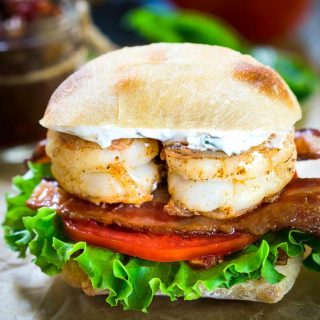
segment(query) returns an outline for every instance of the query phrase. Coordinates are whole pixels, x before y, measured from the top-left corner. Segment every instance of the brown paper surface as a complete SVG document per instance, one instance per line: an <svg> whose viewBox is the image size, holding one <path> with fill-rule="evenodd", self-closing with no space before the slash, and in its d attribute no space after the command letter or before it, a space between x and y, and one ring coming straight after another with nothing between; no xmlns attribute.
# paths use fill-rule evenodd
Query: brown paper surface
<svg viewBox="0 0 320 320"><path fill-rule="evenodd" d="M55 319L53 320L63 319L78 320L91 319L95 320L106 319L110 320L123 319L177 320L181 319L192 320L204 320L215 319L219 320L254 319L262 319L267 320L272 319L311 320L320 319L320 275L303 269L300 274L293 288L282 301L276 304L268 304L239 301L227 301L208 299L202 299L194 301L182 301L171 302L165 297L155 297L147 315L140 312L122 311L121 307L112 308L107 305L103 296L93 297L86 297L81 290L70 288L59 276L50 278L45 275L34 265L30 262L31 258L25 259L18 259L15 253L10 251L4 244L1 229L0 234L0 320ZM23 172L23 165L0 165L0 218L2 222L5 209L3 198L4 193L10 190L10 180L13 175ZM305 106L304 111L304 120L299 126L308 127L320 128L320 95ZM320 161L304 169L305 173L320 177Z"/></svg>

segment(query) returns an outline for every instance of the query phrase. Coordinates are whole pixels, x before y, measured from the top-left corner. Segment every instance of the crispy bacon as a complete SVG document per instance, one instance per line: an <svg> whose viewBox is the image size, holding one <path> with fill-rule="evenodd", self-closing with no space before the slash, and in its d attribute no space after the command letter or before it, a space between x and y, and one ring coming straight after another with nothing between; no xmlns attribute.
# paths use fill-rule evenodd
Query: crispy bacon
<svg viewBox="0 0 320 320"><path fill-rule="evenodd" d="M197 269L209 269L218 264L223 262L224 261L224 257L223 256L219 256L209 255L211 256L207 256L190 260L189 259L188 263L192 268Z"/></svg>
<svg viewBox="0 0 320 320"><path fill-rule="evenodd" d="M81 220L93 220L105 225L116 225L139 231L146 231L158 234L169 233L194 234L207 234L217 232L231 233L236 232L243 232L260 236L269 231L274 231L284 229L298 229L320 236L320 179L296 179L286 187L278 200L273 203L266 203L252 211L240 217L227 220L217 220L203 216L181 217L167 215L165 207L169 199L166 188L156 190L154 200L137 207L132 205L116 204L104 204L99 207L71 195L59 188L56 182L43 181L36 189L28 202L28 206L34 209L42 207L53 207L60 216ZM312 129L304 129L297 132L295 140L298 151L298 156L300 160L320 158L320 131ZM46 163L50 161L45 153L45 141L41 141L35 151L31 160L37 162Z"/></svg>
<svg viewBox="0 0 320 320"><path fill-rule="evenodd" d="M301 129L303 130L296 131L295 140L295 142L298 154L298 160L303 160L320 159L320 132L319 130L311 129Z"/></svg>
<svg viewBox="0 0 320 320"><path fill-rule="evenodd" d="M28 160L29 161L39 163L50 163L51 161L49 157L47 155L45 151L46 143L47 142L45 139L38 142L31 156Z"/></svg>
<svg viewBox="0 0 320 320"><path fill-rule="evenodd" d="M172 233L191 234L208 234L218 232L228 233L243 232L259 236L271 231L286 229L298 229L320 237L320 179L305 179L297 178L291 182L281 194L278 201L264 204L251 212L237 218L225 220L217 220L202 216L182 217L170 216L165 213L164 207L168 200L165 188L156 191L154 200L137 207L132 205L116 204L106 204L97 206L66 193L55 182L43 181L36 189L27 203L30 208L51 207L55 209L59 215L77 220L93 220L105 225L116 225L139 231L146 231L158 234Z"/></svg>

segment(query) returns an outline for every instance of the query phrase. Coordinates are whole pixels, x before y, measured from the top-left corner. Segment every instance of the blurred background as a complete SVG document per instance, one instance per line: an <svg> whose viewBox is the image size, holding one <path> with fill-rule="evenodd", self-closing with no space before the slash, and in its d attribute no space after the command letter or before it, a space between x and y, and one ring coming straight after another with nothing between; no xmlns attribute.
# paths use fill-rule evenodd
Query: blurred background
<svg viewBox="0 0 320 320"><path fill-rule="evenodd" d="M319 88L320 62L320 0L314 0L132 0L0 0L0 163L19 162L29 154L34 142L45 137L45 130L39 126L38 121L42 116L52 92L67 76L86 62L95 57L119 47L158 42L190 42L221 45L252 55L264 63L276 69L289 85L303 105L314 96Z"/></svg>

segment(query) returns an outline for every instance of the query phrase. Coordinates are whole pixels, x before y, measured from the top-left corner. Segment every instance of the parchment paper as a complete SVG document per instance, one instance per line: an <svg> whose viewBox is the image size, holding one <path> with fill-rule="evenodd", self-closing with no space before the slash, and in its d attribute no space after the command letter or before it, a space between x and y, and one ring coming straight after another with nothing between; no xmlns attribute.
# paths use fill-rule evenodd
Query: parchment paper
<svg viewBox="0 0 320 320"><path fill-rule="evenodd" d="M180 319L193 320L206 320L213 319L218 320L257 319L290 319L311 320L320 319L320 275L303 269L300 274L294 287L284 299L277 304L267 304L237 301L224 301L208 299L203 299L189 302L181 300L171 303L167 297L155 297L147 315L139 312L122 311L121 307L113 308L107 306L103 296L93 297L86 297L81 290L74 289L65 284L59 276L50 278L42 274L40 270L30 262L31 258L23 260L16 258L16 254L4 246L1 229L0 242L0 320L52 319L56 320L61 319L79 320L90 319L96 320L105 319L111 320L124 319L176 320ZM24 172L23 166L13 165L0 165L0 208L1 212L0 217L2 222L5 209L3 199L4 193L10 190L10 180L13 175ZM304 107L304 120L298 125L302 127L320 128L320 94ZM299 170L305 176L320 176L320 161L299 164Z"/></svg>

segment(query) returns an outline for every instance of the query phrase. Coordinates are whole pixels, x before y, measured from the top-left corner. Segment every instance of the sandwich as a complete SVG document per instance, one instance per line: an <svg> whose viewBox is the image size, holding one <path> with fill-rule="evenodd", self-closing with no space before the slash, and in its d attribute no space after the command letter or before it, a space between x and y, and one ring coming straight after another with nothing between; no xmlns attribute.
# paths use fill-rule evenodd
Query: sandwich
<svg viewBox="0 0 320 320"><path fill-rule="evenodd" d="M301 110L296 98L282 78L274 71L251 57L223 47L194 44L170 44L162 43L121 49L94 59L64 81L53 94L40 124L48 129L47 139L39 145L28 164L29 170L24 176L13 178L18 193L7 197L8 208L4 224L6 242L23 257L28 253L34 256L33 262L47 275L61 274L70 285L81 289L88 295L106 295L106 302L113 306L120 305L125 309L146 311L155 295L166 295L172 300L180 298L191 300L203 297L246 300L274 303L282 299L293 285L302 264L316 272L320 272L320 178L299 178L296 172L297 154L294 125L301 117ZM299 133L300 145L309 141L304 135L314 131L306 130ZM303 154L317 156L317 149Z"/></svg>

